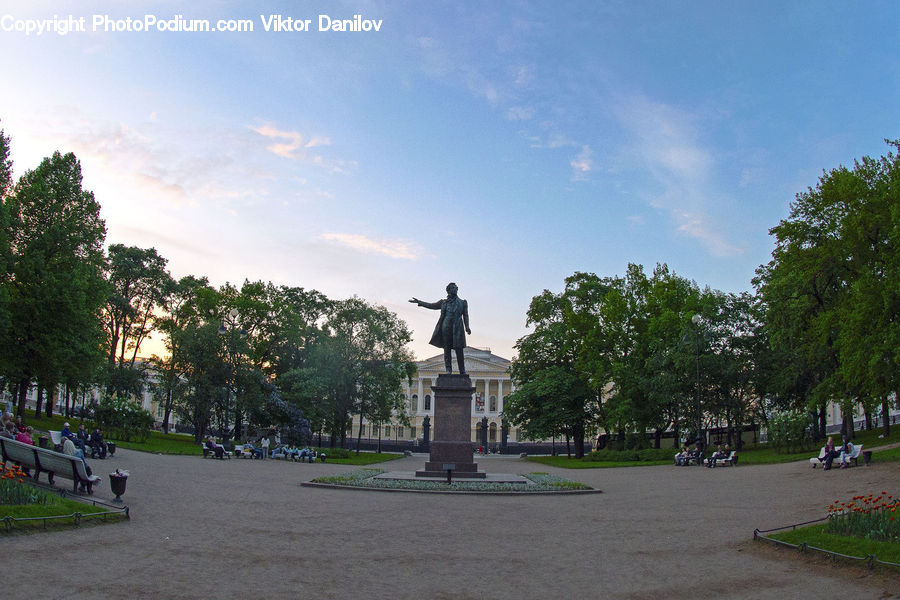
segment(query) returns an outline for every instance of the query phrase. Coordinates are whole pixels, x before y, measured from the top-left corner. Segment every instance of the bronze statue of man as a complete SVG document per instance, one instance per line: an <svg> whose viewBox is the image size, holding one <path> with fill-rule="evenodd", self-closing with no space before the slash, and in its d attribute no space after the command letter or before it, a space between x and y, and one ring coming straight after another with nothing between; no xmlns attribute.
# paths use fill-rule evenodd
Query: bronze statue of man
<svg viewBox="0 0 900 600"><path fill-rule="evenodd" d="M465 374L464 357L464 349L466 345L465 333L471 335L467 302L457 296L458 286L452 282L446 286L447 298L433 303L424 302L414 297L408 301L426 308L441 311L440 318L431 337L430 344L444 349L445 368L448 373L452 372L451 350L455 350L460 374Z"/></svg>

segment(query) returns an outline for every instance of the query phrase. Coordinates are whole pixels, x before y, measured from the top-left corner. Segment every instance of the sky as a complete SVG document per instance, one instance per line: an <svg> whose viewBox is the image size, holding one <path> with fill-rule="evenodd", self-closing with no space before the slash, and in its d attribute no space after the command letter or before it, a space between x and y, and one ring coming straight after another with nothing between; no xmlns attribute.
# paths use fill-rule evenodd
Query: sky
<svg viewBox="0 0 900 600"><path fill-rule="evenodd" d="M791 201L828 170L889 151L884 139L900 139L900 2L794 1L459 1L127 2L0 1L0 126L10 138L16 178L56 150L75 153L83 165L84 187L95 193L108 229L107 242L157 248L173 276L207 276L214 285L259 280L317 290L336 300L356 296L395 311L413 330L412 352L420 360L441 352L427 343L438 314L407 302L412 297L436 302L452 280L469 304L472 332L468 343L512 359L516 340L528 332L525 315L531 298L545 290L562 291L565 277L577 271L623 276L628 263L666 264L679 275L725 292L752 291L753 272L772 257L769 229L788 216ZM245 31L196 31L200 24Z"/></svg>

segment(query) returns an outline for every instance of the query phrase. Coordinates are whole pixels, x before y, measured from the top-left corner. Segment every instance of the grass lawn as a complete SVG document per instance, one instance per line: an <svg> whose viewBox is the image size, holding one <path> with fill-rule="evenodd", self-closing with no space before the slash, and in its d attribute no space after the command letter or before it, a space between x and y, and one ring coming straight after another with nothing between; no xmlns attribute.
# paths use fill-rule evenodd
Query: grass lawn
<svg viewBox="0 0 900 600"><path fill-rule="evenodd" d="M195 443L192 435L172 433L167 434L156 431L152 431L149 438L145 442L115 440L117 448L124 448L141 451L154 453L178 455L202 455L202 449L200 445Z"/></svg>
<svg viewBox="0 0 900 600"><path fill-rule="evenodd" d="M13 524L11 532L39 530L76 526L74 513L86 514L102 513L96 517L81 518L80 524L90 523L111 522L127 518L124 513L116 512L111 512L106 509L52 494L47 504L9 505L0 505L0 519L8 516L17 519L58 516L63 518L48 520L20 521ZM5 531L4 527L0 531Z"/></svg>
<svg viewBox="0 0 900 600"><path fill-rule="evenodd" d="M900 544L849 537L825 533L826 524L822 523L779 533L768 536L785 542L798 545L805 542L811 546L851 556L864 558L873 553L881 561L900 564Z"/></svg>
<svg viewBox="0 0 900 600"><path fill-rule="evenodd" d="M777 453L774 448L764 445L746 446L738 454L739 462L737 466L751 464L751 465L774 464L805 460L817 455L821 445L815 448L788 453ZM556 456L529 456L528 461L564 468L606 468L663 465L672 465L674 459L637 461L584 461L562 455ZM891 427L891 435L887 438L878 438L882 432L881 428L870 431L857 431L854 444L863 444L863 450L893 443L900 443L900 424ZM900 461L900 447L876 451L873 455L873 465L879 462ZM677 450L671 449L672 458Z"/></svg>
<svg viewBox="0 0 900 600"><path fill-rule="evenodd" d="M371 453L361 452L358 456L355 452L351 452L347 458L336 458L327 457L327 463L351 465L368 465L403 458L404 454L394 453ZM328 448L323 448L324 452L328 455Z"/></svg>
<svg viewBox="0 0 900 600"><path fill-rule="evenodd" d="M673 464L673 460L627 461L585 461L578 459L557 455L559 456L529 456L528 461L555 467L577 469L608 468L665 465ZM673 456L676 451L672 451Z"/></svg>

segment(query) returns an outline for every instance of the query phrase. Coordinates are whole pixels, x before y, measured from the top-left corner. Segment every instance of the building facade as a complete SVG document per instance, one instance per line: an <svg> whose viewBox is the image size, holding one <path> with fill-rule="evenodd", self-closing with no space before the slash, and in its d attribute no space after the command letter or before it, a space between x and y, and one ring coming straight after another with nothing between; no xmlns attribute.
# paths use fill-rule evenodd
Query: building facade
<svg viewBox="0 0 900 600"><path fill-rule="evenodd" d="M466 370L476 391L472 394L470 438L473 443L480 442L479 431L483 419L487 419L488 446L493 447L501 444L502 430L502 414L505 399L515 390L509 374L510 360L493 354L490 349L466 347L464 351ZM410 425L404 425L398 415L389 423L373 423L363 420L362 438L421 442L424 432L423 428L426 416L430 420L432 433L434 426L434 394L431 387L437 383L438 376L445 371L443 353L416 363L417 373L411 384L403 382L403 394L406 400L406 415ZM510 425L508 441L519 441L519 431ZM352 432L347 432L354 437L359 433L359 418L355 417ZM454 373L459 371L454 358Z"/></svg>

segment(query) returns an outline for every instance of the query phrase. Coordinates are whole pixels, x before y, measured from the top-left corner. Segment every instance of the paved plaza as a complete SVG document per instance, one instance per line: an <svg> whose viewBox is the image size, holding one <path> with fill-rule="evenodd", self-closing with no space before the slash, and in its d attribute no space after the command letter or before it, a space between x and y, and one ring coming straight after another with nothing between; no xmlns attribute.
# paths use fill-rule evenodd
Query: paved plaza
<svg viewBox="0 0 900 600"><path fill-rule="evenodd" d="M899 493L900 462L824 472L805 463L713 469L660 466L616 469L562 470L526 462L516 457L486 457L478 460L481 469L497 473L552 472L602 489L604 494L517 497L407 493L308 488L299 484L319 475L344 472L355 467L235 459L223 461L190 457L166 456L119 450L113 459L92 462L95 472L105 476L96 496L112 499L106 474L118 467L132 472L124 498L133 511L130 522L46 534L5 536L1 543L5 598L182 599L382 598L386 599L597 598L672 598L721 600L729 598L850 598L857 600L900 597L900 579L844 568L827 568L751 541L754 528L766 529L821 517L829 502L871 492ZM380 465L389 470L412 471L422 467L424 454Z"/></svg>

